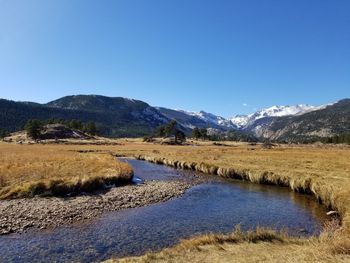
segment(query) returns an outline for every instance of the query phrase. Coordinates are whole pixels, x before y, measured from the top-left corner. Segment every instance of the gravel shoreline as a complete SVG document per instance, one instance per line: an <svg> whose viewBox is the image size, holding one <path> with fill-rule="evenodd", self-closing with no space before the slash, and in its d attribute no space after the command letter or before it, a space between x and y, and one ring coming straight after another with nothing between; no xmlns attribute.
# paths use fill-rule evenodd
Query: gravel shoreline
<svg viewBox="0 0 350 263"><path fill-rule="evenodd" d="M181 196L193 184L182 181L147 181L143 184L137 185L129 185L121 187L115 187L104 193L100 193L88 195L82 195L74 197L64 198L50 197L46 198L40 197L20 199L6 200L0 201L0 235L15 233L23 233L30 229L39 229L54 228L60 226L94 218L105 212L121 210L122 209L139 207L159 202L163 202L175 197Z"/></svg>

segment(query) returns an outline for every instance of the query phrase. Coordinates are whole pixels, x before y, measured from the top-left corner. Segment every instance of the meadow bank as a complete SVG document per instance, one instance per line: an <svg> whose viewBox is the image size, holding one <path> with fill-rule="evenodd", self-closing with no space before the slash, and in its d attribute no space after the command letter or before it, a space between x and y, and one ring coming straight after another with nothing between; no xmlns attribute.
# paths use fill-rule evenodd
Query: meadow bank
<svg viewBox="0 0 350 263"><path fill-rule="evenodd" d="M230 241L230 235L221 237L217 235L194 238L183 242L173 248L166 249L158 253L150 253L142 257L124 259L120 262L183 262L187 261L200 262L232 262L233 258L237 262L278 262L282 260L288 262L350 262L350 148L346 146L302 145L277 145L269 149L259 144L255 145L228 143L217 145L210 143L196 142L191 146L166 146L154 144L147 144L135 141L115 150L115 154L133 156L139 159L183 169L189 169L230 178L246 180L254 183L273 184L288 187L292 190L313 195L331 210L335 210L339 214L340 224L327 229L318 237L307 239L295 239L288 237L280 238L279 234L274 233L278 238L273 240L265 239L254 241L244 238L237 242ZM256 234L265 236L264 232Z"/></svg>
<svg viewBox="0 0 350 263"><path fill-rule="evenodd" d="M71 194L83 192L91 192L102 188L109 185L124 185L131 182L133 175L132 169L128 164L118 161L112 156L107 154L93 153L81 153L74 151L66 150L62 147L58 147L45 145L26 145L6 144L2 143L0 146L0 199L5 199L29 197L33 197L38 195L51 196L64 196L67 194Z"/></svg>
<svg viewBox="0 0 350 263"><path fill-rule="evenodd" d="M277 145L271 149L265 149L262 144L253 145L241 143L229 143L222 145L216 145L212 143L203 143L193 146L168 146L153 144L147 144L139 142L134 142L113 149L115 154L133 156L139 159L183 169L188 169L229 178L249 181L255 183L270 184L283 186L295 191L314 195L321 203L338 212L342 220L342 224L348 231L350 228L350 148L346 146L342 147L337 147L317 145L296 145L292 146L284 145Z"/></svg>
<svg viewBox="0 0 350 263"><path fill-rule="evenodd" d="M275 233L277 239L259 239L254 242L246 237L234 242L228 237L211 236L195 238L180 244L176 247L154 254L152 253L140 258L125 259L129 261L149 262L153 260L168 262L182 262L187 260L209 262L217 261L224 262L239 257L241 261L236 262L254 262L264 258L271 263L274 259L305 262L311 257L310 261L331 262L332 258L340 262L349 260L350 246L349 232L350 168L350 149L346 147L337 147L317 145L307 146L300 146L277 145L268 150L259 144L255 145L236 143L224 143L220 145L215 145L210 142L194 142L186 146L171 146L148 143L129 139L127 140L118 140L118 145L34 145L2 146L6 147L19 147L15 149L26 149L31 152L35 149L39 150L47 147L54 152L103 156L130 156L183 169L190 169L230 178L247 180L255 183L274 184L288 187L299 192L312 194L331 209L337 211L341 220L341 226L311 239L293 239L286 237L280 238L280 235ZM244 257L240 254L242 249L250 252ZM270 256L261 253L261 251L270 251Z"/></svg>
<svg viewBox="0 0 350 263"><path fill-rule="evenodd" d="M21 145L0 143L0 234L20 233L32 229L39 229L50 228L95 218L103 213L123 209L145 206L153 203L162 202L181 195L192 185L188 183L177 181L170 182L154 181L148 181L140 185L132 185L133 172L132 167L125 162L120 161L108 151L102 150L81 150L78 146L54 145Z"/></svg>

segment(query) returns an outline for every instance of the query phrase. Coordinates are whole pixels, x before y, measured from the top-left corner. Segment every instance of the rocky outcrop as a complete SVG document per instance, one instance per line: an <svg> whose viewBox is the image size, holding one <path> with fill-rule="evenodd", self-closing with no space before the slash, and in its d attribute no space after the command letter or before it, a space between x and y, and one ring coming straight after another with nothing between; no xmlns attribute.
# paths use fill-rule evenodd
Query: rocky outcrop
<svg viewBox="0 0 350 263"><path fill-rule="evenodd" d="M46 139L92 139L93 137L81 131L69 128L67 126L60 124L48 124L43 127L40 137L45 140Z"/></svg>

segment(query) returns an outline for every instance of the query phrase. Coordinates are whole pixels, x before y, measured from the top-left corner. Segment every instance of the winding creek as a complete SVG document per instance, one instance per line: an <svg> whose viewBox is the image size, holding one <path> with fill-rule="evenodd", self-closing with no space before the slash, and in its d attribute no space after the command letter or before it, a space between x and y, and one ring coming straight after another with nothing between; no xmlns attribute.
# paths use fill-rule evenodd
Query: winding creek
<svg viewBox="0 0 350 263"><path fill-rule="evenodd" d="M31 231L24 234L13 234L0 237L0 262L85 262L98 261L114 257L139 255L151 250L158 250L173 245L182 239L195 235L213 232L228 233L239 223L244 230L253 229L257 226L262 226L288 230L292 235L311 235L318 234L326 218L326 209L320 205L310 196L293 193L286 188L254 184L225 179L206 175L198 175L205 177L205 181L192 187L181 197L165 202L142 207L107 213L101 217L88 222L70 225L51 230ZM196 173L188 171L182 171L137 160L126 160L134 167L136 183L145 180L196 180Z"/></svg>

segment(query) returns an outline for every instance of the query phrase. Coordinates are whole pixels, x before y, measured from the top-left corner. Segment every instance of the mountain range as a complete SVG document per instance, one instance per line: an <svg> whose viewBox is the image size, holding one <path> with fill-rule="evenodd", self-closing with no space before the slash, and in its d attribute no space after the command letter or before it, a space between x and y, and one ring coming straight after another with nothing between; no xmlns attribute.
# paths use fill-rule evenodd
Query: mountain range
<svg viewBox="0 0 350 263"><path fill-rule="evenodd" d="M230 119L232 123L236 125L237 127L242 128L246 127L252 124L259 119L261 119L271 117L279 117L297 115L301 115L305 113L325 108L328 105L315 106L304 104L298 104L300 105L286 106L272 106L272 107L260 110L252 114L248 115L237 115Z"/></svg>
<svg viewBox="0 0 350 263"><path fill-rule="evenodd" d="M205 128L216 134L231 132L246 134L262 139L287 142L308 142L323 138L350 132L350 99L344 99L331 104L316 106L302 104L293 106L273 106L269 108L260 110L249 115L237 115L228 119L204 111L192 112L151 106L143 101L118 97L110 97L95 95L77 95L68 96L43 104L31 102L17 102L0 99L0 129L12 132L23 128L24 124L30 119L46 120L51 119L79 120L83 122L94 121L97 125L102 135L109 137L138 137L152 133L156 128L167 123L173 119L177 120L179 127L188 135L194 127Z"/></svg>

